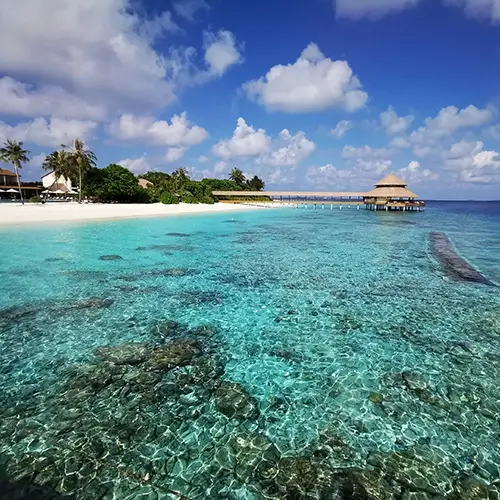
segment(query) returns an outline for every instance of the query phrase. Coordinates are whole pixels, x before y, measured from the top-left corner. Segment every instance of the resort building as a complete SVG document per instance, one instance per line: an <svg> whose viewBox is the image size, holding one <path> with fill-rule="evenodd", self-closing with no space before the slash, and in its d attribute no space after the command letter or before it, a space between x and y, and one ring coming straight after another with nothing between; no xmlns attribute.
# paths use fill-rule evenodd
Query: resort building
<svg viewBox="0 0 500 500"><path fill-rule="evenodd" d="M325 205L354 206L359 209L362 205L369 210L422 211L425 207L425 201L418 201L418 195L408 189L407 183L397 177L393 174L389 174L380 181L376 183L374 189L368 192L324 192L260 191L215 191L211 193L222 201L235 203L254 198L263 204L266 200L301 205L311 205L324 207Z"/></svg>
<svg viewBox="0 0 500 500"><path fill-rule="evenodd" d="M16 187L17 189L17 182L16 175L15 173L5 169L0 169L0 188L7 188Z"/></svg>
<svg viewBox="0 0 500 500"><path fill-rule="evenodd" d="M53 172L51 172L42 177L42 184L45 189L42 193L47 195L52 194L58 195L71 194L77 194L77 191L73 190L72 184L71 180L62 176L56 177Z"/></svg>
<svg viewBox="0 0 500 500"><path fill-rule="evenodd" d="M0 168L0 198L7 198L19 196L19 189L16 174L9 170ZM40 189L40 187L32 185L26 185L21 183L21 190L25 198L32 196L37 193Z"/></svg>

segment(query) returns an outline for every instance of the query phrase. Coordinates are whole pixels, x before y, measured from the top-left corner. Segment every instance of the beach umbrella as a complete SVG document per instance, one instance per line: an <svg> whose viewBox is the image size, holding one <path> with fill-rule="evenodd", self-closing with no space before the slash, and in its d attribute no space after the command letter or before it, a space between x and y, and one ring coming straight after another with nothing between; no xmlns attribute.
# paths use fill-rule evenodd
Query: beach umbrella
<svg viewBox="0 0 500 500"><path fill-rule="evenodd" d="M15 189L11 189L13 188L9 189L5 192L12 193L19 193L19 191Z"/></svg>
<svg viewBox="0 0 500 500"><path fill-rule="evenodd" d="M5 190L1 189L0 188L0 192L5 192Z"/></svg>
<svg viewBox="0 0 500 500"><path fill-rule="evenodd" d="M45 190L41 192L43 193L41 194L47 194L51 192L49 190Z"/></svg>

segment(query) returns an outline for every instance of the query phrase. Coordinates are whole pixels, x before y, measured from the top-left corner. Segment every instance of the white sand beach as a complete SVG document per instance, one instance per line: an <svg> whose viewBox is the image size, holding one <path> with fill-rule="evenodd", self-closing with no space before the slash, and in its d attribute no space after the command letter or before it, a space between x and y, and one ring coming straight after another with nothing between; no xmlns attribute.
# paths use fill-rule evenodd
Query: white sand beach
<svg viewBox="0 0 500 500"><path fill-rule="evenodd" d="M161 216L178 216L192 214L227 212L232 212L256 209L260 207L248 205L218 203L213 205L193 204L165 205L160 203L150 204L86 204L56 202L37 205L28 203L23 206L19 203L0 203L0 226L13 226L21 224L31 224L68 221L77 221L124 218L135 218Z"/></svg>

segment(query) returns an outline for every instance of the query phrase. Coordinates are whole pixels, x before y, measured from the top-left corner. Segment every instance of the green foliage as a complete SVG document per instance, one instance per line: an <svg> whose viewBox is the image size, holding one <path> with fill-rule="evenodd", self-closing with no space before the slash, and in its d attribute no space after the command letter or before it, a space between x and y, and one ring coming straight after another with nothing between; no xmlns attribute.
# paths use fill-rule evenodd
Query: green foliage
<svg viewBox="0 0 500 500"><path fill-rule="evenodd" d="M198 181L188 181L185 186L185 190L190 192L198 202L201 202L201 198L208 197L212 198L212 188L208 184Z"/></svg>
<svg viewBox="0 0 500 500"><path fill-rule="evenodd" d="M238 185L240 186L244 186L246 179L241 169L235 168L234 167L231 171L230 175L230 179Z"/></svg>
<svg viewBox="0 0 500 500"><path fill-rule="evenodd" d="M22 168L22 164L29 162L29 151L24 149L23 148L23 142L19 142L15 141L7 140L4 144L0 149L0 160L6 163L10 163L18 168Z"/></svg>
<svg viewBox="0 0 500 500"><path fill-rule="evenodd" d="M149 191L139 186L136 177L127 169L119 165L111 164L104 169L92 168L87 175L87 182L84 191L85 195L97 201L104 202L114 201L121 202L147 203L152 201Z"/></svg>
<svg viewBox="0 0 500 500"><path fill-rule="evenodd" d="M94 152L89 149L80 139L76 138L73 142L71 146L63 146L65 155L63 160L65 164L64 168L70 178L73 176L78 179L78 184L80 189L79 194L79 199L81 202L81 195L83 191L83 187L87 176L92 169L96 167L97 162L97 158Z"/></svg>
<svg viewBox="0 0 500 500"><path fill-rule="evenodd" d="M52 171L56 180L63 176L66 179L70 179L73 184L78 184L78 173L73 162L71 160L68 151L59 151L54 151L45 158L42 164L42 168L48 171Z"/></svg>
<svg viewBox="0 0 500 500"><path fill-rule="evenodd" d="M24 200L21 188L19 171L22 167L23 163L29 162L29 151L24 149L23 148L23 142L20 142L9 140L8 139L0 149L0 161L12 164L14 167L22 204L24 205Z"/></svg>
<svg viewBox="0 0 500 500"><path fill-rule="evenodd" d="M202 197L199 202L203 204L214 204L215 202L214 198L210 197L212 196L206 196L206 195Z"/></svg>
<svg viewBox="0 0 500 500"><path fill-rule="evenodd" d="M164 191L159 197L159 201L164 204L178 204L179 202L178 197L174 195L167 191Z"/></svg>
<svg viewBox="0 0 500 500"><path fill-rule="evenodd" d="M30 204L31 203L38 204L43 203L43 199L39 196L34 196L29 199Z"/></svg>
<svg viewBox="0 0 500 500"><path fill-rule="evenodd" d="M163 190L170 190L172 183L172 178L169 174L162 172L148 172L140 176L140 177L145 179L152 183L157 188Z"/></svg>
<svg viewBox="0 0 500 500"><path fill-rule="evenodd" d="M194 204L198 203L197 199L193 195L192 193L186 190L185 191L181 191L180 195L181 197L181 202L183 203Z"/></svg>
<svg viewBox="0 0 500 500"><path fill-rule="evenodd" d="M265 185L264 181L257 176L255 175L253 178L246 181L246 187L248 190L255 191L260 191L264 189Z"/></svg>

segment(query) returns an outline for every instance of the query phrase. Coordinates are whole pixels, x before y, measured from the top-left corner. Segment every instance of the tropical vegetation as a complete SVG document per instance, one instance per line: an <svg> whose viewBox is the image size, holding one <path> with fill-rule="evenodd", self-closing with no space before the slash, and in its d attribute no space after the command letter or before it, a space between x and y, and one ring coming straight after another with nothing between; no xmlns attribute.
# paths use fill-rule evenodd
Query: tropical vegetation
<svg viewBox="0 0 500 500"><path fill-rule="evenodd" d="M83 194L93 201L100 202L147 203L152 201L148 191L140 186L136 177L127 169L121 165L111 164L102 169L94 167L87 171L85 175L85 186L83 189Z"/></svg>
<svg viewBox="0 0 500 500"><path fill-rule="evenodd" d="M29 162L29 151L23 148L23 142L7 140L0 149L0 161L12 164L15 170L17 182L22 204L24 205L24 199L21 188L20 178L20 174L19 172L23 165L25 163Z"/></svg>
<svg viewBox="0 0 500 500"><path fill-rule="evenodd" d="M97 168L97 155L81 140L76 138L70 146L62 145L60 149L52 152L43 160L42 169L53 172L56 180L61 177L71 180L72 184L78 186L79 202L84 197L92 201L101 202L143 203L158 202L167 204L184 203L195 203L212 204L218 201L213 195L212 191L262 191L266 184L257 176L247 179L243 171L237 168L232 169L228 179L206 178L200 181L192 180L185 168L179 167L170 173L151 171L137 177L125 167L117 164L111 164L104 168ZM23 149L23 142L7 141L0 151L0 160L12 164L15 169L20 193L21 189L19 172L23 164L29 161L29 151ZM139 183L140 178L147 181L142 187Z"/></svg>
<svg viewBox="0 0 500 500"><path fill-rule="evenodd" d="M264 189L265 183L259 177L255 176L248 181L241 170L235 168L231 171L229 179L224 179L206 178L199 181L191 180L185 168L178 168L171 174L155 171L146 173L139 176L153 184L147 189L150 193L153 201L160 201L163 203L177 203L180 201L184 203L199 203L210 204L219 201L212 195L212 191L259 191Z"/></svg>

